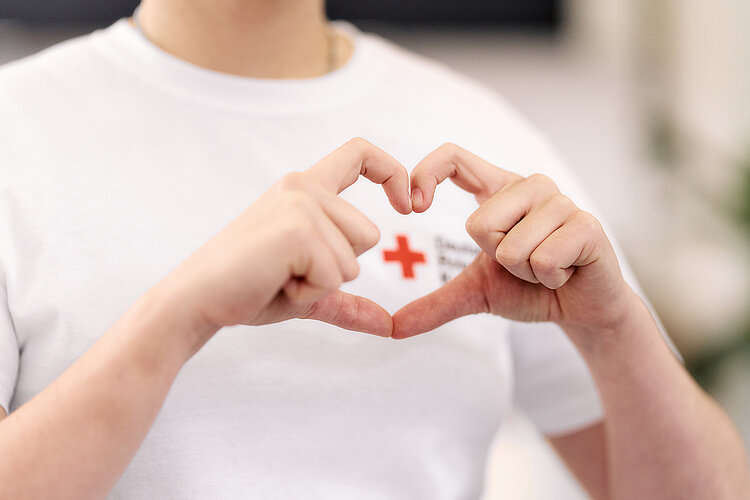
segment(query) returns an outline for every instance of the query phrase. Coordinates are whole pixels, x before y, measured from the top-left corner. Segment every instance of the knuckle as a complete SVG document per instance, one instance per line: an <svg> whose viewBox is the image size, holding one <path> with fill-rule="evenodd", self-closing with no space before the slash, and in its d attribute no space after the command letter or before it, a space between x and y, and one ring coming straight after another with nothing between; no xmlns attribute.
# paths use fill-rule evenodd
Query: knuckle
<svg viewBox="0 0 750 500"><path fill-rule="evenodd" d="M564 209L572 207L576 207L575 206L571 199L567 196L561 193L555 193L549 201L554 207L558 207L560 209Z"/></svg>
<svg viewBox="0 0 750 500"><path fill-rule="evenodd" d="M298 190L303 189L306 184L304 174L301 172L292 172L285 175L279 180L278 185L279 189L284 190Z"/></svg>
<svg viewBox="0 0 750 500"><path fill-rule="evenodd" d="M504 244L502 243L497 247L495 256L498 262L504 266L511 267L515 267L525 262L527 259L526 255L518 248L509 244Z"/></svg>
<svg viewBox="0 0 750 500"><path fill-rule="evenodd" d="M377 244L380 239L380 231L378 227L371 223L369 228L364 231L364 235L363 239L362 244L365 250L369 249L373 247Z"/></svg>
<svg viewBox="0 0 750 500"><path fill-rule="evenodd" d="M328 293L332 292L340 288L344 281L344 276L340 273L335 273L331 278L330 282L325 285L324 288Z"/></svg>
<svg viewBox="0 0 750 500"><path fill-rule="evenodd" d="M450 142L445 142L437 149L441 154L450 158L455 158L460 154L461 148L454 143Z"/></svg>
<svg viewBox="0 0 750 500"><path fill-rule="evenodd" d="M357 136L349 139L345 145L351 147L358 149L364 149L374 146L370 142L365 139L361 137Z"/></svg>
<svg viewBox="0 0 750 500"><path fill-rule="evenodd" d="M560 288L564 285L566 281L563 275L562 277L556 275L547 278L541 283L549 289L556 290Z"/></svg>
<svg viewBox="0 0 750 500"><path fill-rule="evenodd" d="M553 180L549 177L543 174L537 173L533 174L526 179L526 182L539 189L552 190L557 191L557 186Z"/></svg>
<svg viewBox="0 0 750 500"><path fill-rule="evenodd" d="M530 259L530 263L534 271L547 275L555 271L557 266L554 256L541 252L536 252L531 255Z"/></svg>
<svg viewBox="0 0 750 500"><path fill-rule="evenodd" d="M482 217L476 213L474 213L468 217L465 224L465 228L468 234L473 237L478 237L486 234L490 232L490 227L487 221Z"/></svg>
<svg viewBox="0 0 750 500"><path fill-rule="evenodd" d="M352 260L347 267L343 277L345 281L351 281L357 278L359 274L360 270L359 265L356 260L352 259Z"/></svg>
<svg viewBox="0 0 750 500"><path fill-rule="evenodd" d="M313 198L304 192L296 190L292 190L285 194L285 202L288 209L293 212L302 212L307 215L310 214L316 202Z"/></svg>
<svg viewBox="0 0 750 500"><path fill-rule="evenodd" d="M576 213L575 217L578 222L581 226L583 231L588 235L592 236L598 233L603 231L602 227L599 221L591 214L582 210L580 210Z"/></svg>

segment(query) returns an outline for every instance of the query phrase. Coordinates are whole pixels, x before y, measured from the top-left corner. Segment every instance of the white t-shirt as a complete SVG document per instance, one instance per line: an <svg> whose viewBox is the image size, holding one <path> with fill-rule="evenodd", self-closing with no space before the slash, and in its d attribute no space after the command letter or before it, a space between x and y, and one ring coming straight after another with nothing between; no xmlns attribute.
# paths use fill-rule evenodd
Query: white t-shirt
<svg viewBox="0 0 750 500"><path fill-rule="evenodd" d="M0 69L0 405L12 412L46 387L68 367L145 292L287 172L306 168L353 136L362 136L383 148L409 168L443 142L452 141L505 168L524 174L546 172L585 209L592 209L546 143L501 99L445 68L341 23L354 39L356 50L347 66L321 78L293 81L255 80L219 74L180 61L154 47L124 20L107 29L64 43ZM554 324L516 324L497 317L480 315L457 320L430 333L402 342L349 332L318 322L296 320L265 327L232 327L220 332L184 366L147 438L111 494L111 498L253 498L462 499L480 496L487 453L493 435L514 404L519 405L545 434L567 434L601 419L601 410L591 378L576 351ZM405 216L394 213L380 187L363 179L343 194L382 229L380 244L360 258L361 276L343 288L372 298L391 312L438 287L473 258L476 248L464 230L464 219L477 207L472 197L448 183L439 187L436 202L426 214ZM400 243L426 262L404 266L393 253Z"/></svg>

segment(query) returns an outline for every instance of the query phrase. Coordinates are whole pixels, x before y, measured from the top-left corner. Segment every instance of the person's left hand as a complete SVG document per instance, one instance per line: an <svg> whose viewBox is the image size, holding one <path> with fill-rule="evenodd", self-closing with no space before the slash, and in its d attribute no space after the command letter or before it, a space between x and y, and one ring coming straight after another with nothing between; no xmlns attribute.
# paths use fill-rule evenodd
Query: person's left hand
<svg viewBox="0 0 750 500"><path fill-rule="evenodd" d="M600 224L592 215L579 209L570 199L562 194L550 178L537 174L526 178L499 168L453 144L446 144L425 157L411 172L412 202L414 212L423 212L430 207L437 185L448 177L461 188L475 195L480 206L467 220L466 229L483 251L464 271L436 291L410 303L394 314L393 338L405 338L428 331L461 316L478 313L490 313L518 321L551 321L566 327L587 331L600 331L617 325L633 307L635 296L622 277L615 253Z"/></svg>

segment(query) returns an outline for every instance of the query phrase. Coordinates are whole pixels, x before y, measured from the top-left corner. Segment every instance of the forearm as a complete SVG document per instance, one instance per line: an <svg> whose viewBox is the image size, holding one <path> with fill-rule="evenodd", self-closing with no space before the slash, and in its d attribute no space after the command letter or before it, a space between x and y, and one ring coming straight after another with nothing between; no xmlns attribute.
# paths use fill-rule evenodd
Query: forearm
<svg viewBox="0 0 750 500"><path fill-rule="evenodd" d="M161 293L157 287L145 295L80 358L47 388L0 422L0 479L3 495L9 498L67 498L76 499L104 497L122 474L146 435L159 411L174 379L184 363L212 333L209 329L188 322L180 311L180 303Z"/></svg>
<svg viewBox="0 0 750 500"><path fill-rule="evenodd" d="M658 328L646 307L639 299L634 299L633 313L617 328L607 332L587 332L566 328L567 332L579 348L591 371L599 391L605 414L609 487L612 499L656 498L665 499L731 499L748 498L748 469L742 441L726 415L696 384L676 359L660 336Z"/></svg>
<svg viewBox="0 0 750 500"><path fill-rule="evenodd" d="M45 390L0 422L0 497L5 498L99 498L105 495L122 474L150 428L181 366L221 327L235 325L263 325L295 318L317 319L344 328L388 337L394 328L390 313L370 300L341 292L340 285L355 278L360 268L355 258L378 243L379 231L371 221L337 195L362 176L382 185L392 206L403 215L411 212L408 173L400 163L363 139L353 139L305 171L289 173L143 297L78 360Z"/></svg>

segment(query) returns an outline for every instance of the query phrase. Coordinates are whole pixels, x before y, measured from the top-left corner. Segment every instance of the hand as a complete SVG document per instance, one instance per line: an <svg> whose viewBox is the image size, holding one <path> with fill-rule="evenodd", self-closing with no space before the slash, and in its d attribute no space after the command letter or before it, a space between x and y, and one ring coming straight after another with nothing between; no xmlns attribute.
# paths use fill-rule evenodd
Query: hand
<svg viewBox="0 0 750 500"><path fill-rule="evenodd" d="M429 331L460 316L487 312L518 321L553 321L568 329L598 330L616 325L632 306L634 296L623 278L613 249L598 221L590 214L581 210L568 198L560 193L553 181L540 174L526 178L499 168L453 144L446 144L425 157L414 169L411 175L412 200L414 212L424 212L431 205L437 185L448 177L461 188L475 195L480 206L466 221L466 230L483 251L462 273L436 291L405 306L394 315L394 338L404 338Z"/></svg>
<svg viewBox="0 0 750 500"><path fill-rule="evenodd" d="M273 323L293 318L317 319L348 329L390 337L393 319L385 310L368 299L344 293L337 288L344 282L354 279L359 271L356 257L375 245L379 238L378 228L360 212L337 195L357 180L360 175L382 185L393 207L403 215L411 212L407 171L399 162L363 139L352 139L307 170L286 175L240 215L171 273L162 285L183 295L184 310L191 312L199 323L213 325L215 329L236 324L257 325Z"/></svg>

